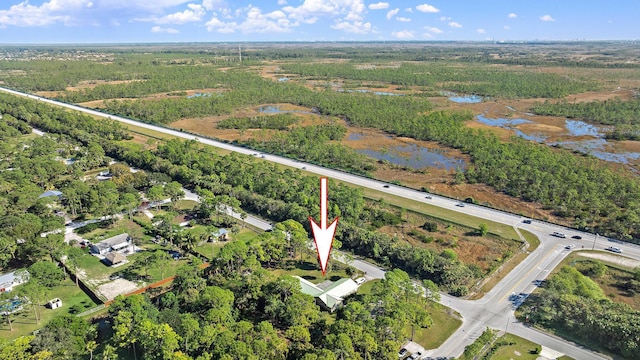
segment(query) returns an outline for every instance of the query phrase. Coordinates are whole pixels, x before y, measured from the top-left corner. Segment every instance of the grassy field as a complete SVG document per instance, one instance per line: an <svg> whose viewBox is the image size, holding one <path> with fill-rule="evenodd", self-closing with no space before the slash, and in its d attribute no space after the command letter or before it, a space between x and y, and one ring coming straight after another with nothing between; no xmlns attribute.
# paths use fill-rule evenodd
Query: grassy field
<svg viewBox="0 0 640 360"><path fill-rule="evenodd" d="M323 275L317 262L312 259L311 262L309 257L305 257L303 262L301 263L297 260L287 260L286 262L285 269L275 269L271 271L274 275L279 276L289 275L290 276L299 276L313 283L317 284L327 280L336 281L342 278L347 278L351 277L346 272L346 266L336 261L330 262L329 265L330 269Z"/></svg>
<svg viewBox="0 0 640 360"><path fill-rule="evenodd" d="M246 227L241 229L239 233L235 234L230 234L230 241L220 241L211 243L211 242L204 243L195 247L194 247L193 251L204 256L205 257L210 260L218 253L219 249L231 241L247 241L258 236L258 233ZM187 231L195 231L194 235L197 236L202 229L206 229L206 227L201 226L197 226Z"/></svg>
<svg viewBox="0 0 640 360"><path fill-rule="evenodd" d="M520 229L519 230L520 232L527 241L529 244L529 248L528 246L527 251L531 252L535 250L540 245L540 241L538 237L534 234L526 230Z"/></svg>
<svg viewBox="0 0 640 360"><path fill-rule="evenodd" d="M422 329L416 329L414 339L414 341L421 345L426 349L433 349L438 347L448 339L457 329L463 323L457 316L453 315L452 310L439 304L430 302L427 309L433 320L433 324L430 328ZM408 331L408 338L411 334L411 329L409 326Z"/></svg>
<svg viewBox="0 0 640 360"><path fill-rule="evenodd" d="M39 306L40 316L39 324L36 324L33 309L29 306L25 307L25 310L17 314L11 315L13 331L10 331L9 326L4 317L0 329L0 338L9 340L14 339L20 336L29 335L35 330L43 326L56 316L70 313L72 307L80 312L93 307L96 305L80 288L76 287L75 283L68 279L66 279L59 285L51 289L46 299L60 298L62 301L62 307L55 309L49 309L42 305Z"/></svg>
<svg viewBox="0 0 640 360"><path fill-rule="evenodd" d="M83 238L89 240L95 243L100 241L120 234L127 233L132 237L136 239L147 239L150 237L144 233L145 231L141 226L132 221L127 218L123 218L112 225L98 228L86 234L79 234ZM137 215L141 217L145 215Z"/></svg>
<svg viewBox="0 0 640 360"><path fill-rule="evenodd" d="M363 188L365 197L374 200L383 199L387 203L419 213L472 228L476 229L483 223L487 225L489 232L508 239L518 240L519 238L513 227L498 223L450 210L444 209L440 207L415 201L367 188ZM353 185L346 183L346 185L353 186Z"/></svg>
<svg viewBox="0 0 640 360"><path fill-rule="evenodd" d="M506 344L496 348L492 354L486 359L495 360L535 360L540 356L534 353L534 351L539 345L527 340L512 334L506 334L498 339L494 344L494 346L501 343ZM560 359L569 360L573 358L564 356Z"/></svg>

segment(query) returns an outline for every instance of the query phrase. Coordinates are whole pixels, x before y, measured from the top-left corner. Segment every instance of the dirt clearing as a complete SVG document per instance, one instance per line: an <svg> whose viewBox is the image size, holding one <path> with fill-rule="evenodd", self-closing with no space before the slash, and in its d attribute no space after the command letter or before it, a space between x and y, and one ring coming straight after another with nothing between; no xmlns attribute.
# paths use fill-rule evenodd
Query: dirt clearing
<svg viewBox="0 0 640 360"><path fill-rule="evenodd" d="M124 279L118 279L102 285L97 288L97 291L104 295L107 299L112 300L117 296L122 294L123 295L134 291L138 289L138 286L134 283L128 280Z"/></svg>

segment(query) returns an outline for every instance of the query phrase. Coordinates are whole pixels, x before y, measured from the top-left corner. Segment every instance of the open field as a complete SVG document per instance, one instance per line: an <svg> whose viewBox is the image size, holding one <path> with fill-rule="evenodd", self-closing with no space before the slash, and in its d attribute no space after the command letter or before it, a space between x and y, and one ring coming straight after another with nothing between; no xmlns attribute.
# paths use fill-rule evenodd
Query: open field
<svg viewBox="0 0 640 360"><path fill-rule="evenodd" d="M73 313L79 313L95 306L94 302L79 288L71 280L66 279L48 292L48 299L60 298L62 301L62 307L55 309L51 309L47 308L43 305L38 305L41 318L38 325L36 323L33 310L30 306L26 306L24 310L17 314L11 315L13 331L10 331L8 323L4 319L0 328L0 337L4 339L14 339L21 336L29 335L35 330L40 328L54 317L59 315Z"/></svg>

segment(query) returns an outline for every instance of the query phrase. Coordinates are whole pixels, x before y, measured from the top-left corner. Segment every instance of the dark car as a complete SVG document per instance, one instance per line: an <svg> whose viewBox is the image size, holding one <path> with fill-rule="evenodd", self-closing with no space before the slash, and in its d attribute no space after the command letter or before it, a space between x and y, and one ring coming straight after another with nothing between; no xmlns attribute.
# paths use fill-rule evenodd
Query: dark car
<svg viewBox="0 0 640 360"><path fill-rule="evenodd" d="M382 186L385 188L389 188L391 186L387 185Z"/></svg>
<svg viewBox="0 0 640 360"><path fill-rule="evenodd" d="M403 348L399 351L398 356L398 358L403 358L408 353L407 349Z"/></svg>
<svg viewBox="0 0 640 360"><path fill-rule="evenodd" d="M526 224L531 224L532 222L532 220L528 219L524 219L522 222Z"/></svg>
<svg viewBox="0 0 640 360"><path fill-rule="evenodd" d="M575 235L570 238L575 239L579 239L577 240L582 239L582 237L578 235Z"/></svg>

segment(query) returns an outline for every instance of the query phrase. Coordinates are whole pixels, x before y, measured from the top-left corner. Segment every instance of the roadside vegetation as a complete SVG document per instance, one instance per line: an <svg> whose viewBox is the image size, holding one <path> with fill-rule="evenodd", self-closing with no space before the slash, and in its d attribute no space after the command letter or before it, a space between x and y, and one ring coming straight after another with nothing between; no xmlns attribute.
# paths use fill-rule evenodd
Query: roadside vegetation
<svg viewBox="0 0 640 360"><path fill-rule="evenodd" d="M578 342L631 360L637 354L640 341L640 312L625 303L611 301L602 289L590 277L601 278L607 271L607 267L599 262L588 262L573 266L565 266L547 280L540 291L531 295L516 313L520 321L552 330L558 334ZM627 285L628 291L638 292L640 283L632 278Z"/></svg>

